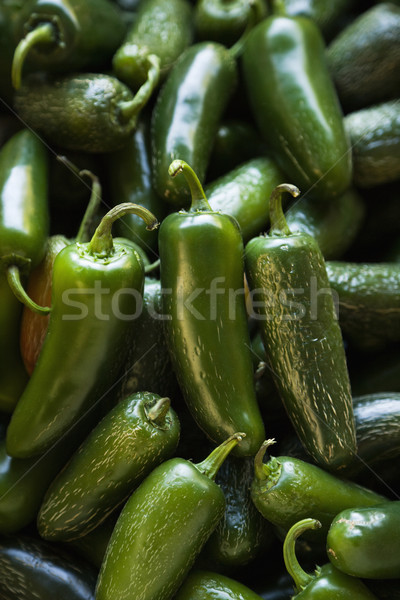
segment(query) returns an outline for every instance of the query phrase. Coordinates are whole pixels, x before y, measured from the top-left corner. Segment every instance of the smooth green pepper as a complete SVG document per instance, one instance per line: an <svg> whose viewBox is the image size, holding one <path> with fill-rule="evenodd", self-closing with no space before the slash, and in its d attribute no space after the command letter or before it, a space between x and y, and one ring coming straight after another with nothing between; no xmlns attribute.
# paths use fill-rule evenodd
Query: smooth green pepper
<svg viewBox="0 0 400 600"><path fill-rule="evenodd" d="M193 42L192 6L188 0L147 0L139 5L139 9L130 27L122 44L114 55L112 63L115 75L133 89L137 89L145 83L149 76L149 69L155 69L159 73L159 77L164 78L183 51Z"/></svg>
<svg viewBox="0 0 400 600"><path fill-rule="evenodd" d="M184 580L201 549L223 515L225 503L223 492L213 480L222 463L242 436L237 433L215 449L202 463L194 464L181 458L173 458L156 467L131 496L123 508L113 532L100 570L96 591L96 600L120 599L135 595L142 600L170 600Z"/></svg>
<svg viewBox="0 0 400 600"><path fill-rule="evenodd" d="M168 174L169 165L175 159L184 160L193 168L202 183L204 180L220 118L223 114L231 97L237 82L237 68L233 50L229 50L220 44L209 42L193 44L181 56L171 71L157 98L153 113L152 125L153 184L157 193L167 202L179 209L189 204L190 197L184 177L180 176L173 183Z"/></svg>
<svg viewBox="0 0 400 600"><path fill-rule="evenodd" d="M118 403L93 430L49 488L40 509L37 522L40 535L47 540L70 540L87 534L96 527L118 506L126 499L152 469L173 455L179 439L179 422L175 412L170 408L171 400L146 392L140 392L127 397Z"/></svg>
<svg viewBox="0 0 400 600"><path fill-rule="evenodd" d="M134 318L140 305L144 279L143 263L134 249L127 244L113 244L111 229L114 220L131 210L143 215L149 227L157 227L157 221L149 211L136 205L122 204L111 210L103 219L89 243L83 244L75 243L66 247L57 255L53 269L51 314L48 333L35 370L16 407L7 431L7 450L13 456L23 458L42 453L54 443L79 418L112 387L122 365L127 321Z"/></svg>
<svg viewBox="0 0 400 600"><path fill-rule="evenodd" d="M69 150L77 150L92 153L104 153L122 148L136 128L138 115L150 99L154 82L149 80L133 95L127 86L114 77L99 73L77 73L50 80L37 76L27 77L15 95L15 108L18 114L31 129L41 135L50 143ZM42 117L46 113L46 120Z"/></svg>
<svg viewBox="0 0 400 600"><path fill-rule="evenodd" d="M231 578L215 572L199 570L193 570L185 580L174 599L175 600L261 600L261 597L246 586L239 582Z"/></svg>
<svg viewBox="0 0 400 600"><path fill-rule="evenodd" d="M235 452L243 456L255 454L264 437L264 427L255 396L252 362L243 287L243 243L237 222L228 215L212 211L206 199L202 188L193 170L183 161L172 162L169 173L173 176L182 171L192 194L192 205L189 210L170 214L162 223L159 232L159 249L161 265L161 285L164 292L163 301L167 339L172 363L187 405L193 417L201 429L217 444L236 431L243 431L248 435Z"/></svg>
<svg viewBox="0 0 400 600"><path fill-rule="evenodd" d="M138 126L122 149L105 156L105 168L110 200L115 205L124 202L132 202L144 206L156 215L160 222L166 214L165 203L158 197L152 187L151 170L151 161L149 135L147 123L144 119L139 119ZM133 214L128 214L116 223L116 230L120 236L130 239L141 246L152 257L156 257L155 250L157 246L157 236L148 231L140 218Z"/></svg>
<svg viewBox="0 0 400 600"><path fill-rule="evenodd" d="M289 184L280 184L271 195L271 235L261 235L247 243L245 251L246 272L254 306L253 315L259 322L260 330L273 377L287 412L302 443L313 460L325 468L335 470L345 467L353 460L356 449L356 440L350 384L343 342L323 257L315 239L304 233L291 233L282 211L281 193L287 191L296 197L300 192Z"/></svg>
<svg viewBox="0 0 400 600"><path fill-rule="evenodd" d="M397 534L400 526L400 501L396 500L381 505L375 508L362 507L358 508L350 508L339 513L334 519L328 532L327 541L327 552L329 559L334 566L344 572L355 577L362 577L368 579L383 579L400 578L400 539Z"/></svg>
<svg viewBox="0 0 400 600"><path fill-rule="evenodd" d="M205 192L212 210L223 212L232 216L238 221L244 241L248 241L252 236L259 234L269 223L269 198L273 189L284 180L284 176L273 160L265 157L259 157L245 162L221 177L205 186Z"/></svg>
<svg viewBox="0 0 400 600"><path fill-rule="evenodd" d="M317 466L289 456L270 457L269 461L263 464L263 458L266 450L273 440L267 440L261 447L255 459L254 468L254 477L251 490L252 499L258 509L265 518L286 532L297 521L302 519L311 514L321 522L322 526L318 535L312 536L317 542L324 541L330 524L339 511L355 506L370 506L384 503L387 499L383 496L349 481L340 479Z"/></svg>
<svg viewBox="0 0 400 600"><path fill-rule="evenodd" d="M321 525L318 521L311 518L307 518L293 525L285 538L283 550L286 568L293 578L295 585L296 595L291 598L299 600L375 600L375 597L361 581L353 577L348 576L336 569L329 563L321 567L317 567L314 575L307 573L303 570L298 562L295 552L295 543L297 538L305 531L317 529Z"/></svg>
<svg viewBox="0 0 400 600"><path fill-rule="evenodd" d="M108 0L37 0L28 0L19 14L17 32L17 39L20 39L15 51L12 68L13 85L17 90L20 86L22 71L26 60L31 70L52 71L59 74L66 71L77 71L87 68L105 67L125 35L125 26L121 11Z"/></svg>
<svg viewBox="0 0 400 600"><path fill-rule="evenodd" d="M244 80L254 117L262 134L270 149L271 155L286 174L288 178L306 194L322 200L342 194L350 186L352 174L351 149L345 132L341 108L325 60L325 49L319 29L312 20L304 17L294 17L280 16L277 2L278 13L266 18L251 31L246 41L242 58Z"/></svg>

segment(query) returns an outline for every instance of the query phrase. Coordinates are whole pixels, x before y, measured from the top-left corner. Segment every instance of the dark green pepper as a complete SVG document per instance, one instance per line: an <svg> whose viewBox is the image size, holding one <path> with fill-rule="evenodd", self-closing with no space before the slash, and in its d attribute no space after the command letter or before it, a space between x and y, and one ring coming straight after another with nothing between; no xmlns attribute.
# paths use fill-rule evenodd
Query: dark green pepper
<svg viewBox="0 0 400 600"><path fill-rule="evenodd" d="M375 351L383 349L391 343L400 342L400 263L373 263L334 261L327 261L326 266L330 286L336 294L338 309L339 322L344 336L355 348L366 351Z"/></svg>
<svg viewBox="0 0 400 600"><path fill-rule="evenodd" d="M229 456L220 469L215 480L224 492L226 503L225 513L204 548L202 555L207 564L235 568L248 564L257 556L266 551L271 546L271 542L275 537L269 524L257 510L251 498L250 491L254 470L252 458L237 458L233 456Z"/></svg>
<svg viewBox="0 0 400 600"><path fill-rule="evenodd" d="M236 452L243 456L255 454L264 437L264 427L255 396L252 362L243 287L243 243L237 222L231 217L211 210L198 179L193 171L184 161L176 160L171 165L169 171L171 177L182 171L192 192L192 205L190 210L170 214L162 223L159 233L159 247L166 333L172 362L187 405L199 427L217 444L236 431L244 431L247 436Z"/></svg>
<svg viewBox="0 0 400 600"><path fill-rule="evenodd" d="M321 30L324 36L329 36L337 29L340 19L351 7L356 0L331 0L329 3L324 0L283 0L287 15L293 17L306 17L312 19L318 26Z"/></svg>
<svg viewBox="0 0 400 600"><path fill-rule="evenodd" d="M117 77L133 89L137 89L145 83L149 75L149 69L156 69L159 73L159 77L164 78L182 52L191 44L193 39L192 8L188 0L147 0L140 4L138 11L132 24L127 33L123 43L113 57L113 69Z"/></svg>
<svg viewBox="0 0 400 600"><path fill-rule="evenodd" d="M15 108L19 116L33 130L42 136L50 143L66 149L83 151L91 153L101 153L110 152L123 147L136 127L138 115L148 101L152 92L154 82L150 79L137 92L134 96L127 86L114 77L106 74L92 73L79 73L48 80L39 76L28 76L15 95Z"/></svg>
<svg viewBox="0 0 400 600"><path fill-rule="evenodd" d="M319 535L312 537L318 541L325 541L327 531L336 514L342 510L355 506L372 506L384 503L387 499L383 496L349 481L340 479L317 466L289 456L270 457L267 463L263 463L263 458L266 450L273 440L267 440L260 449L255 459L254 474L251 491L252 498L257 508L265 518L275 525L287 532L294 523L304 518L309 514L313 514L322 524Z"/></svg>
<svg viewBox="0 0 400 600"><path fill-rule="evenodd" d="M205 192L212 210L223 212L232 216L238 221L244 241L246 241L267 227L269 220L269 198L273 189L284 180L284 176L273 160L265 157L259 157L243 163L228 173L205 186Z"/></svg>
<svg viewBox="0 0 400 600"><path fill-rule="evenodd" d="M328 532L327 541L327 554L332 564L343 572L353 576L369 579L383 579L400 578L400 539L397 534L400 526L400 501L396 500L381 505L375 508L362 507L358 508L350 508L339 513L334 519Z"/></svg>
<svg viewBox="0 0 400 600"><path fill-rule="evenodd" d="M125 26L121 11L108 0L28 0L19 14L17 35L20 40L16 48L12 68L13 85L17 90L20 86L21 76L25 61L34 70L54 71L58 74L67 71L78 71L86 67L93 68L106 65L121 42L125 33Z"/></svg>
<svg viewBox="0 0 400 600"><path fill-rule="evenodd" d="M127 598L133 594L142 600L170 600L184 580L200 551L223 515L225 503L223 492L213 480L222 463L241 438L241 434L236 434L219 446L203 461L197 464L178 458L171 459L156 467L131 496L123 508L113 532L100 570L96 591L96 600Z"/></svg>
<svg viewBox="0 0 400 600"><path fill-rule="evenodd" d="M123 204L113 208L103 219L89 244L74 243L66 247L57 255L53 269L51 314L48 333L35 370L13 414L7 433L7 449L11 455L22 458L42 453L54 443L77 420L112 387L122 365L127 321L134 318L140 305L144 279L143 263L135 250L127 244L112 243L111 228L114 220L132 210L142 215L150 227L157 227L157 221L149 211L136 205ZM43 399L43 389L47 393Z"/></svg>
<svg viewBox="0 0 400 600"><path fill-rule="evenodd" d="M268 10L265 0L255 0L253 3L248 0L231 0L227 2L226 0L197 0L195 8L194 22L196 31L196 36L201 40L213 40L225 45L229 46L236 42L248 27L253 25L265 18Z"/></svg>
<svg viewBox="0 0 400 600"><path fill-rule="evenodd" d="M353 162L353 183L360 188L371 188L385 183L397 181L400 177L400 105L397 99L370 106L347 114L344 119L345 127L351 142Z"/></svg>
<svg viewBox="0 0 400 600"><path fill-rule="evenodd" d="M152 129L153 181L156 192L169 203L180 209L188 204L190 198L184 178L180 175L173 184L167 170L174 159L184 160L193 168L202 183L204 181L214 139L218 129L219 121L227 106L237 82L237 69L233 51L217 43L203 42L191 46L182 54L170 73L158 96L153 113Z"/></svg>
<svg viewBox="0 0 400 600"><path fill-rule="evenodd" d="M338 197L322 203L316 198L303 197L300 201L295 201L285 214L286 219L289 229L293 232L303 232L315 237L325 260L339 259L349 248L359 232L362 226L365 214L364 202L356 189L349 189Z"/></svg>
<svg viewBox="0 0 400 600"><path fill-rule="evenodd" d="M298 562L295 552L295 543L297 538L305 531L314 530L321 526L318 520L307 518L293 525L286 536L283 549L285 564L295 583L295 587L296 595L291 598L298 600L376 600L376 597L369 590L362 581L347 575L334 568L330 563L316 568L315 574L311 575L303 570Z"/></svg>
<svg viewBox="0 0 400 600"><path fill-rule="evenodd" d="M304 233L291 233L282 211L281 193L288 190L294 197L300 193L297 189L287 184L280 184L271 195L271 230L269 236L261 235L247 243L245 252L246 270L254 308L253 313L258 321L269 364L276 384L287 412L302 443L314 461L326 468L335 470L345 467L353 460L356 449L356 440L350 384L343 342L323 257L315 239Z"/></svg>
<svg viewBox="0 0 400 600"><path fill-rule="evenodd" d="M126 499L152 469L174 454L179 438L179 422L176 415L170 407L170 399L146 392L140 392L126 398L114 407L93 430L50 486L42 503L37 520L39 534L45 539L68 541L87 534L96 527L118 506Z"/></svg>
<svg viewBox="0 0 400 600"><path fill-rule="evenodd" d="M56 548L42 540L26 536L17 537L1 537L0 542L0 568L2 575L0 582L0 593L2 600L31 600L36 597L42 600L94 600L94 592L97 574L95 569L89 564L79 559L70 552Z"/></svg>
<svg viewBox="0 0 400 600"><path fill-rule="evenodd" d="M193 570L187 577L173 600L261 600L261 597L246 586L239 582L231 578L215 572L199 570Z"/></svg>
<svg viewBox="0 0 400 600"><path fill-rule="evenodd" d="M166 214L165 204L156 194L152 187L151 172L151 160L147 124L144 119L140 119L136 129L122 149L105 156L105 167L110 199L113 205L125 202L131 202L142 205L155 214L160 222ZM134 214L128 214L116 223L116 230L120 236L130 239L141 246L151 256L157 257L154 252L157 245L157 237L147 230L142 220Z"/></svg>
<svg viewBox="0 0 400 600"><path fill-rule="evenodd" d="M318 27L309 18L280 16L277 2L278 13L266 18L251 31L246 41L242 58L243 71L246 88L255 119L271 153L290 180L307 194L322 200L342 194L350 186L352 174L351 149L345 132L341 108L325 60L325 47Z"/></svg>

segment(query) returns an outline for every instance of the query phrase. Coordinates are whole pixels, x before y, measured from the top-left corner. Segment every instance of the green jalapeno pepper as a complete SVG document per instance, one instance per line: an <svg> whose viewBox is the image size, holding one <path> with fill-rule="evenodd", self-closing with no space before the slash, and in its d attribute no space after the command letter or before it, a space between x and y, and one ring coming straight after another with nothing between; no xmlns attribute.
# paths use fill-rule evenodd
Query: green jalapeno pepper
<svg viewBox="0 0 400 600"><path fill-rule="evenodd" d="M352 174L351 149L345 131L342 113L334 86L325 61L325 49L319 29L312 20L304 17L289 17L280 15L281 3L276 2L277 13L265 19L251 31L246 41L242 58L244 80L255 119L264 138L270 147L271 155L293 183L307 194L322 200L342 194L350 186Z"/></svg>
<svg viewBox="0 0 400 600"><path fill-rule="evenodd" d="M49 488L41 506L38 516L38 530L43 539L56 540L69 540L85 535L100 524L112 511L126 499L152 469L165 460L173 455L179 439L179 422L175 413L170 407L170 399L146 392L140 392L126 398L114 407L93 430Z"/></svg>
<svg viewBox="0 0 400 600"><path fill-rule="evenodd" d="M29 600L35 597L45 600L94 600L94 592L97 574L95 569L87 562L83 561L64 549L57 548L42 540L35 538L31 535L26 535L2 537L0 541L0 569L2 573L0 584L0 595L5 600L11 600L17 598L21 600Z"/></svg>
<svg viewBox="0 0 400 600"><path fill-rule="evenodd" d="M286 410L302 443L315 462L328 469L342 469L353 460L356 449L356 440L350 384L343 342L323 257L315 239L307 234L290 232L282 212L281 193L287 191L296 197L300 191L287 184L280 184L271 195L271 231L269 236L259 236L249 241L245 251L246 271L255 309L254 316L259 319L260 330L272 373Z"/></svg>
<svg viewBox="0 0 400 600"><path fill-rule="evenodd" d="M212 210L223 212L232 216L238 221L244 241L248 241L252 237L260 233L267 225L269 221L269 198L273 189L282 182L284 178L282 173L273 160L265 157L259 157L243 163L228 173L205 186L205 192Z"/></svg>
<svg viewBox="0 0 400 600"><path fill-rule="evenodd" d="M51 70L58 73L81 70L85 67L95 68L106 64L121 42L125 33L125 26L121 11L108 0L37 0L28 0L19 15L18 34L19 42L15 51L12 67L13 84L16 89L20 88L22 70L26 61L35 70Z"/></svg>
<svg viewBox="0 0 400 600"><path fill-rule="evenodd" d="M317 466L289 456L270 457L269 461L263 464L263 458L267 448L275 440L267 440L261 447L255 459L254 466L254 477L251 490L252 499L258 509L265 518L286 532L295 522L304 518L309 514L313 514L320 521L322 526L318 534L312 537L318 542L325 541L327 531L336 514L345 508L356 506L371 506L381 504L388 500L384 496L346 480L341 479Z"/></svg>
<svg viewBox="0 0 400 600"><path fill-rule="evenodd" d="M366 351L375 351L383 349L390 344L400 341L400 263L374 263L335 261L327 261L326 266L330 287L337 293L339 322L344 335L348 342L356 348Z"/></svg>
<svg viewBox="0 0 400 600"><path fill-rule="evenodd" d="M215 572L200 570L193 570L188 576L174 598L177 600L261 600L261 597L246 586L239 582L231 578Z"/></svg>
<svg viewBox="0 0 400 600"><path fill-rule="evenodd" d="M132 202L148 208L161 221L166 214L165 204L156 194L152 186L150 145L148 125L145 119L139 119L138 126L122 149L105 156L105 167L110 200L114 205L124 202ZM157 237L147 230L142 220L134 214L128 214L116 223L116 231L120 236L130 239L141 246L152 256L157 244Z"/></svg>
<svg viewBox="0 0 400 600"><path fill-rule="evenodd" d="M333 32L337 29L340 20L351 7L354 4L354 0L331 0L329 3L324 0L283 0L285 9L288 16L295 17L303 16L312 19L319 27L325 36L331 36Z"/></svg>
<svg viewBox="0 0 400 600"><path fill-rule="evenodd" d="M13 414L7 433L7 450L13 456L23 458L42 453L66 432L72 424L109 390L114 383L122 364L127 321L135 316L140 305L144 278L143 263L135 250L127 244L113 244L111 233L112 224L115 219L132 210L143 216L149 227L157 226L156 218L146 209L132 204L122 204L111 210L102 220L90 242L86 244L75 243L65 247L57 256L53 268L51 313L48 333L36 367Z"/></svg>
<svg viewBox="0 0 400 600"><path fill-rule="evenodd" d="M188 203L190 198L184 178L180 176L173 184L168 174L169 165L175 159L185 160L194 170L200 181L204 181L214 139L219 125L219 121L227 106L237 82L237 69L233 49L229 50L220 44L209 42L193 44L182 54L170 73L158 96L153 113L152 126L153 184L157 193L169 203L180 209Z"/></svg>
<svg viewBox="0 0 400 600"><path fill-rule="evenodd" d="M350 508L339 513L333 521L327 535L327 554L332 564L343 572L356 577L362 577L368 579L383 579L400 578L400 543L398 534L400 523L400 501L396 500L381 505L375 508L370 507Z"/></svg>
<svg viewBox="0 0 400 600"><path fill-rule="evenodd" d="M271 545L274 535L269 524L255 507L250 495L250 491L254 470L252 458L238 458L230 455L220 469L215 480L224 492L226 503L225 513L204 548L201 557L209 564L234 568L248 564L257 556L266 551Z"/></svg>
<svg viewBox="0 0 400 600"><path fill-rule="evenodd" d="M202 463L194 464L181 458L173 458L156 467L131 496L122 510L112 534L100 571L96 591L96 600L127 598L133 593L142 600L170 600L182 583L200 551L223 515L225 503L224 494L217 484L213 481L218 470L227 456L241 439L241 434L236 434L217 447Z"/></svg>
<svg viewBox="0 0 400 600"><path fill-rule="evenodd" d="M236 451L243 456L255 454L264 436L264 427L255 396L252 362L243 288L243 243L237 223L231 216L212 211L205 197L204 192L193 170L183 161L177 160L171 164L169 172L172 177L182 171L187 180L193 198L190 210L173 213L163 220L159 233L159 249L161 265L161 283L164 294L163 300L167 341L173 366L187 405L193 417L199 426L216 444L238 430L245 432L247 436Z"/></svg>
<svg viewBox="0 0 400 600"><path fill-rule="evenodd" d="M27 77L15 95L15 110L31 129L44 136L47 141L62 148L93 153L103 153L117 150L125 144L136 127L138 115L148 101L152 92L154 82L150 79L133 95L126 85L110 75L98 73L80 73L64 76L51 80L36 76ZM46 120L42 117L46 113Z"/></svg>
<svg viewBox="0 0 400 600"><path fill-rule="evenodd" d="M198 0L195 7L194 21L197 38L201 40L212 40L223 44L229 46L236 42L250 24L252 25L262 20L267 14L267 5L265 0L255 0L253 3L248 0L231 0L227 2L223 0Z"/></svg>
<svg viewBox="0 0 400 600"><path fill-rule="evenodd" d="M115 75L133 89L137 89L145 83L148 77L149 69L156 69L163 79L182 52L191 44L193 39L192 8L189 0L148 0L141 3L135 18L125 37L124 41L114 55L112 63Z"/></svg>
<svg viewBox="0 0 400 600"><path fill-rule="evenodd" d="M295 551L295 543L297 538L305 531L318 529L320 523L316 519L308 518L298 522L292 526L285 539L283 550L285 564L295 583L295 587L296 595L291 598L299 600L375 600L375 596L369 590L360 580L345 574L336 569L329 563L321 567L317 567L313 575L307 573L303 570L298 562Z"/></svg>

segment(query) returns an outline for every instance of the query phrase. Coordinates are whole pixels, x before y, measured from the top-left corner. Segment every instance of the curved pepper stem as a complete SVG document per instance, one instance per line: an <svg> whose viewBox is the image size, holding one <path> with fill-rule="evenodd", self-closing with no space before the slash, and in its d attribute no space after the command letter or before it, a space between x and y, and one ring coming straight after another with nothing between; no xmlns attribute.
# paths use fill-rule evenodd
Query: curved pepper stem
<svg viewBox="0 0 400 600"><path fill-rule="evenodd" d="M56 32L53 24L49 23L43 23L28 33L18 44L15 50L13 58L11 73L12 85L17 90L21 87L22 72L25 60L27 56L33 47L39 44L47 43L50 44L56 42Z"/></svg>
<svg viewBox="0 0 400 600"><path fill-rule="evenodd" d="M28 308L34 312L44 316L49 314L51 310L50 307L45 307L41 306L36 303L29 297L24 288L21 281L20 274L20 270L18 266L14 265L7 268L7 279L11 289L18 300L22 303Z"/></svg>
<svg viewBox="0 0 400 600"><path fill-rule="evenodd" d="M246 435L245 433L235 433L213 450L209 456L203 461L195 465L202 473L211 479L214 480L219 469L227 457L233 449Z"/></svg>
<svg viewBox="0 0 400 600"><path fill-rule="evenodd" d="M155 55L149 55L147 58L148 63L147 80L138 90L132 100L119 103L119 117L122 122L135 121L140 112L148 102L158 84L160 77L160 59Z"/></svg>
<svg viewBox="0 0 400 600"><path fill-rule="evenodd" d="M147 230L155 230L159 225L157 218L146 208L137 204L126 202L118 205L114 207L103 217L92 238L88 246L89 253L104 257L111 255L114 249L113 238L111 232L113 223L118 219L128 214L135 214L144 220Z"/></svg>
<svg viewBox="0 0 400 600"><path fill-rule="evenodd" d="M245 29L238 40L229 48L229 53L234 59L238 59L242 53L248 37L249 33L260 20L261 16L260 4L259 0L249 0L249 17Z"/></svg>
<svg viewBox="0 0 400 600"><path fill-rule="evenodd" d="M191 197L191 204L189 212L208 211L212 211L204 192L203 188L194 170L183 160L176 159L169 166L168 172L171 177L174 177L180 173L184 175L190 189Z"/></svg>
<svg viewBox="0 0 400 600"><path fill-rule="evenodd" d="M145 410L147 417L151 423L158 427L162 428L165 424L166 416L169 410L171 405L171 400L167 397L163 397L158 400L151 408Z"/></svg>
<svg viewBox="0 0 400 600"><path fill-rule="evenodd" d="M270 199L270 220L271 226L270 233L273 235L291 235L291 232L287 224L282 207L282 196L283 192L289 192L293 197L297 197L300 193L300 191L295 185L284 183L279 185L272 191Z"/></svg>
<svg viewBox="0 0 400 600"><path fill-rule="evenodd" d="M290 576L293 578L297 593L301 592L309 583L315 579L315 576L309 574L304 571L298 561L295 552L295 543L298 537L304 532L311 529L317 529L321 527L321 523L317 519L308 518L300 521L293 525L289 530L286 536L283 547L283 554L285 566Z"/></svg>
<svg viewBox="0 0 400 600"><path fill-rule="evenodd" d="M269 475L268 471L267 466L263 461L266 451L270 446L276 443L276 440L273 438L264 441L257 453L254 460L254 468L255 476L257 479L262 481L268 479Z"/></svg>

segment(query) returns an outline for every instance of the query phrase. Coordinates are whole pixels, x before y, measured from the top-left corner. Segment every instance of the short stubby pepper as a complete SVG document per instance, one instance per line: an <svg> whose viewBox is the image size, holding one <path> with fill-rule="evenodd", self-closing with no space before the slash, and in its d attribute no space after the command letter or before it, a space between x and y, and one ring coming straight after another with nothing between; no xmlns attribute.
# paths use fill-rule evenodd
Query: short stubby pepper
<svg viewBox="0 0 400 600"><path fill-rule="evenodd" d="M264 438L264 426L255 395L252 361L244 295L243 243L238 224L231 216L212 211L197 176L187 163L177 160L172 163L169 172L173 176L183 171L193 196L190 210L171 214L163 220L159 233L160 268L165 322L171 360L188 407L198 425L214 442L219 443L238 430L245 432L246 437L235 452L244 455L254 455Z"/></svg>

